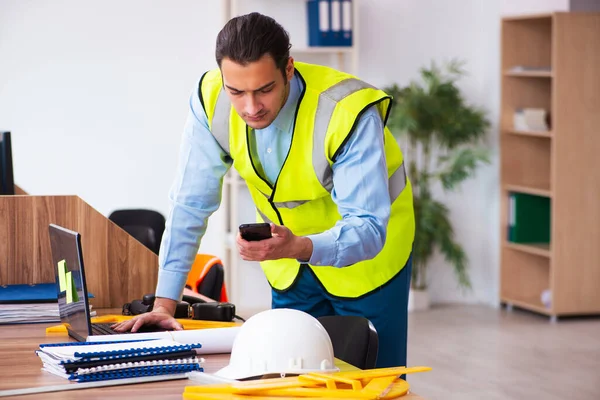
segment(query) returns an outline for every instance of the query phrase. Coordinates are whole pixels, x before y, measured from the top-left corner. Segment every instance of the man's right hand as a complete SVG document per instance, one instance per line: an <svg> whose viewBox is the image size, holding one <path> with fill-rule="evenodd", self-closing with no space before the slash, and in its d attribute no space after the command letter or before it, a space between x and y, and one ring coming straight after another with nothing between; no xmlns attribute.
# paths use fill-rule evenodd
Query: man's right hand
<svg viewBox="0 0 600 400"><path fill-rule="evenodd" d="M156 298L152 311L150 312L138 315L131 319L111 326L112 329L118 332L127 332L125 331L137 332L143 325L152 325L157 326L166 330L183 330L182 325L173 317L177 304L175 300L164 298Z"/></svg>

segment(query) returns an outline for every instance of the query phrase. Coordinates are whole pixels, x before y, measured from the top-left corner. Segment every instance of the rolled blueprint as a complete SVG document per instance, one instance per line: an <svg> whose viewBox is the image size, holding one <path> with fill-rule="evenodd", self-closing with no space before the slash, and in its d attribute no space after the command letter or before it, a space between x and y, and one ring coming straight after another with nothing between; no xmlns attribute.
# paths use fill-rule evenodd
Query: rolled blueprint
<svg viewBox="0 0 600 400"><path fill-rule="evenodd" d="M177 331L152 332L103 335L89 335L86 342L130 341L160 339L169 339L182 344L200 343L203 346L198 350L199 354L208 354L229 353L231 352L234 340L241 327L237 326L235 327L214 328L206 329L194 329Z"/></svg>

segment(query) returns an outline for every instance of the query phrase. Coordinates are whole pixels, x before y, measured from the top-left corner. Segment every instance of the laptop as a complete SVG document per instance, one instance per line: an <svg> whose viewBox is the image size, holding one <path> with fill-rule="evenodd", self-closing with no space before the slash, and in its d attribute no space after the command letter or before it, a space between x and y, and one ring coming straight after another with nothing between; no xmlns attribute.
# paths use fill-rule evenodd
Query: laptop
<svg viewBox="0 0 600 400"><path fill-rule="evenodd" d="M68 334L77 341L86 342L89 335L105 335L129 333L130 332L117 332L109 328L113 323L92 323L85 274L80 234L57 225L49 224L49 231L53 263L56 280L56 288L58 296L58 305L61 322L67 326ZM67 274L61 278L58 265L63 260L65 261ZM158 327L144 327L144 331L162 331L166 330ZM67 288L73 288L71 294L67 294ZM71 281L66 283L67 279Z"/></svg>

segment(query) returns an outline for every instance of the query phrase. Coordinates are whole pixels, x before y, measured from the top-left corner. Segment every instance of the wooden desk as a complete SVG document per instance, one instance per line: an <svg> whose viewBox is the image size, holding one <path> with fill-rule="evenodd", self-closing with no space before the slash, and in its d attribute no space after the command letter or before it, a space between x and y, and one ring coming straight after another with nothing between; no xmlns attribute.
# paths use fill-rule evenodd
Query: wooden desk
<svg viewBox="0 0 600 400"><path fill-rule="evenodd" d="M41 343L55 343L73 340L64 335L45 335L45 328L57 324L24 324L20 325L0 325L0 390L67 384L68 381L41 370L42 362L35 353ZM150 400L155 399L182 399L185 385L194 385L194 381L182 380L147 383L130 385L37 394L11 397L15 399L84 399L88 400L106 398L131 400L136 399ZM206 362L204 366L205 372L214 372L228 364L229 354L219 354L217 355L204 355ZM424 400L415 394L409 394L401 399L412 400Z"/></svg>

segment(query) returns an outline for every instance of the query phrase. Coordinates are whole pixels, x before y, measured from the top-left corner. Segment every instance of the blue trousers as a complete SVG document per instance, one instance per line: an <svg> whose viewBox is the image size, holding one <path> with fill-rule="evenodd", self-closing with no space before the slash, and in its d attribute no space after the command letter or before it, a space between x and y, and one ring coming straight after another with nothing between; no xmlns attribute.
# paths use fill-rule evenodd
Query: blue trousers
<svg viewBox="0 0 600 400"><path fill-rule="evenodd" d="M289 289L283 292L272 290L272 308L289 308L296 309L309 313L315 318L331 315L356 315L366 317L371 321L378 333L379 347L376 368L407 366L407 316L408 298L412 266L412 256L401 272L385 285L360 299L342 299L334 297L326 293L308 266L301 266L300 275Z"/></svg>

